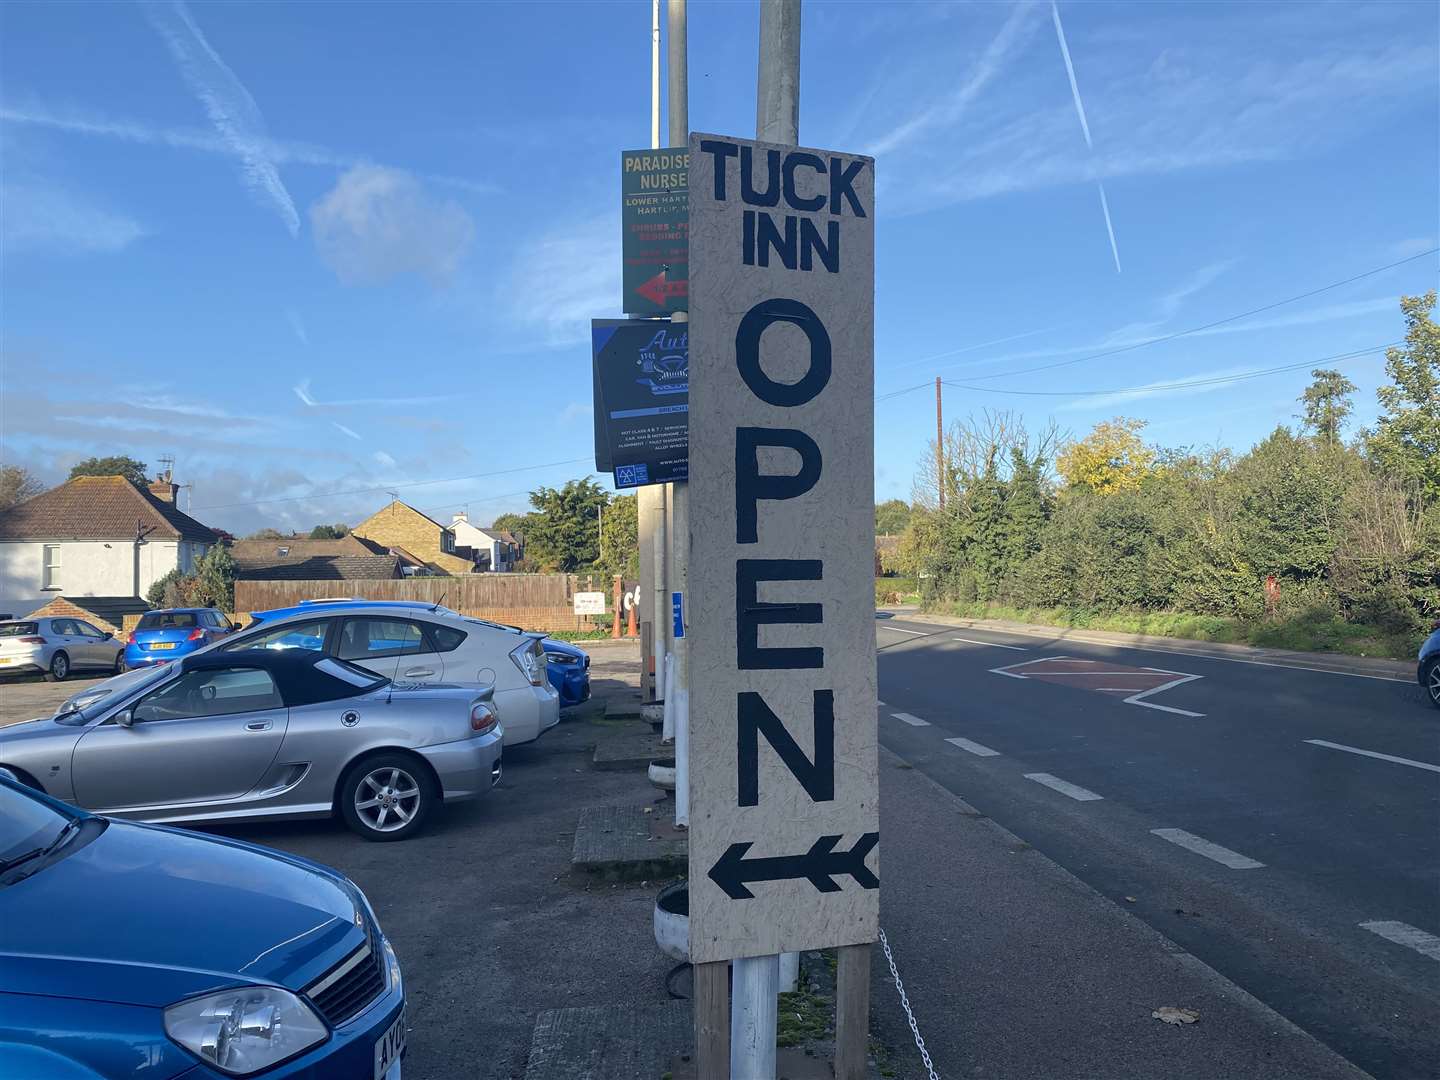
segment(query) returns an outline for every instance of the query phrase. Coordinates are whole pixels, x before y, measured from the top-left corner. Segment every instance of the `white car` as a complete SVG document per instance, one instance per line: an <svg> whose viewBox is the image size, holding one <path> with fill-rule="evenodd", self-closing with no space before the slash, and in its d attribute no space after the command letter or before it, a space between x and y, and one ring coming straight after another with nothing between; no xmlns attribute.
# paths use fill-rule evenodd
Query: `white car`
<svg viewBox="0 0 1440 1080"><path fill-rule="evenodd" d="M319 650L371 670L397 683L446 684L467 687L493 687L492 702L504 732L504 746L528 743L559 722L559 696L548 680L541 634L529 633L467 616L441 606L399 601L322 600L305 602L294 607L253 614L254 623L199 652L258 648Z"/></svg>

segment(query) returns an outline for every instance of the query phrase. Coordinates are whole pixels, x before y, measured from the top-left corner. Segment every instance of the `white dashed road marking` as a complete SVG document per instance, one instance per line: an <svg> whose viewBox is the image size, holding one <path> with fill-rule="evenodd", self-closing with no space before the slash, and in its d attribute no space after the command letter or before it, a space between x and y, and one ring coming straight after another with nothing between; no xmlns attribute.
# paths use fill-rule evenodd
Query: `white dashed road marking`
<svg viewBox="0 0 1440 1080"><path fill-rule="evenodd" d="M1070 783L1047 773L1024 774L1026 778L1041 784L1078 801L1100 801L1103 797L1089 790Z"/></svg>
<svg viewBox="0 0 1440 1080"><path fill-rule="evenodd" d="M877 706L883 708L888 707L886 703L882 700L877 699Z"/></svg>
<svg viewBox="0 0 1440 1080"><path fill-rule="evenodd" d="M915 631L887 625L882 625L881 628L895 632L917 636L928 636L927 632Z"/></svg>
<svg viewBox="0 0 1440 1080"><path fill-rule="evenodd" d="M1265 867L1263 863L1240 854L1181 829L1169 828L1149 830L1155 835L1233 869L1251 869Z"/></svg>
<svg viewBox="0 0 1440 1080"><path fill-rule="evenodd" d="M1359 926L1392 942L1412 949L1432 959L1440 961L1440 937L1429 933L1399 921L1385 920L1361 922Z"/></svg>
<svg viewBox="0 0 1440 1080"><path fill-rule="evenodd" d="M1390 755L1318 739L1306 739L1306 743L1363 756L1409 766L1434 772L1440 773L1440 765Z"/></svg>
<svg viewBox="0 0 1440 1080"><path fill-rule="evenodd" d="M996 647L1018 651L1030 651L1025 648L996 642L984 641L960 637L953 637L952 640L963 642L976 645Z"/></svg>
<svg viewBox="0 0 1440 1080"><path fill-rule="evenodd" d="M930 726L928 721L908 713L902 712L892 713L893 718L912 726Z"/></svg>
<svg viewBox="0 0 1440 1080"><path fill-rule="evenodd" d="M961 749L981 757L1000 756L999 752L980 744L961 737L946 738L944 741Z"/></svg>

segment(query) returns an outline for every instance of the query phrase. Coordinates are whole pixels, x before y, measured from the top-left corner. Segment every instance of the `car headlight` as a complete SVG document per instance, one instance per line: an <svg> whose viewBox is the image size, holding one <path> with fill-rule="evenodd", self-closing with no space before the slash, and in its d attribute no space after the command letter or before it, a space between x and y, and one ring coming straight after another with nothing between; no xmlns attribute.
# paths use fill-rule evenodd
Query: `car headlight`
<svg viewBox="0 0 1440 1080"><path fill-rule="evenodd" d="M394 991L399 991L403 989L402 975L398 959L389 941L385 938L384 945L384 954L389 976L389 986Z"/></svg>
<svg viewBox="0 0 1440 1080"><path fill-rule="evenodd" d="M170 1038L212 1066L232 1076L248 1076L289 1059L326 1040L330 1034L321 1020L303 1000L283 987L247 986L180 1002L164 1010L164 1027Z"/></svg>

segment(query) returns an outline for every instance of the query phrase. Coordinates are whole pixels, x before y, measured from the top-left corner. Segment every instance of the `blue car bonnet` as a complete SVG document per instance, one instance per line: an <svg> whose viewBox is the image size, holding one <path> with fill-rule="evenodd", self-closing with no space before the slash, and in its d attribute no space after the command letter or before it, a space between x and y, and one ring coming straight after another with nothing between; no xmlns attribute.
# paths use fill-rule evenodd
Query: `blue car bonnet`
<svg viewBox="0 0 1440 1080"><path fill-rule="evenodd" d="M339 876L307 862L239 842L162 827L112 821L98 838L39 872L0 890L0 985L10 992L163 1007L189 995L248 982L273 982L298 990L364 941L363 917L354 894Z"/></svg>

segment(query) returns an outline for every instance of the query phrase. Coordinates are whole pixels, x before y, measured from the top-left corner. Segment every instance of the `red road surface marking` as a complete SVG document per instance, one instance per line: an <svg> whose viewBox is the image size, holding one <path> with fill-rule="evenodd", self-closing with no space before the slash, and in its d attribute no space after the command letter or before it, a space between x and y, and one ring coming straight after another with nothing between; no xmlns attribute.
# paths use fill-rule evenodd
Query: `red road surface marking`
<svg viewBox="0 0 1440 1080"><path fill-rule="evenodd" d="M1023 680L1036 680L1070 686L1106 694L1125 695L1123 702L1141 707L1194 718L1201 717L1205 714L1157 703L1148 698L1203 676L1163 669L1134 667L1107 661L1097 661L1071 657L1058 656L1030 660L989 670L993 673Z"/></svg>

